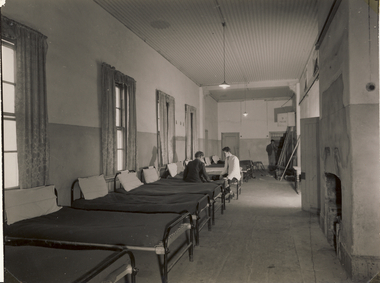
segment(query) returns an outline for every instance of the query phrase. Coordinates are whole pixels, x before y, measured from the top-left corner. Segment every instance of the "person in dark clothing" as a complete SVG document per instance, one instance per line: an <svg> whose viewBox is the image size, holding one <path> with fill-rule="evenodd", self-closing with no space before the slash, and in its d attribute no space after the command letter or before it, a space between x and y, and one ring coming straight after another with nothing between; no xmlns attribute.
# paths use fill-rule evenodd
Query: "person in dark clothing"
<svg viewBox="0 0 380 283"><path fill-rule="evenodd" d="M186 167L183 174L183 180L187 182L199 182L197 183L206 182L211 182L210 178L206 172L205 165L202 161L201 159L204 157L204 153L200 151L199 151L195 153L195 158L194 160L189 162Z"/></svg>
<svg viewBox="0 0 380 283"><path fill-rule="evenodd" d="M268 159L269 163L268 168L269 170L273 170L274 167L275 169L276 163L276 156L278 148L277 147L275 144L275 142L272 138L271 143L272 144L267 145L266 150L268 154Z"/></svg>

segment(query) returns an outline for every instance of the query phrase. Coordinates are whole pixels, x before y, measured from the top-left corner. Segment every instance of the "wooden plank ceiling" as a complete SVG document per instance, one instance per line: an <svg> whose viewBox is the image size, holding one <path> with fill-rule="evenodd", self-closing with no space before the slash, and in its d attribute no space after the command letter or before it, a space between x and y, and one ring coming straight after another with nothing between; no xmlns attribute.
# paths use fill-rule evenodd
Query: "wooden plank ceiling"
<svg viewBox="0 0 380 283"><path fill-rule="evenodd" d="M317 0L93 0L96 2L175 66L198 85L206 87L216 101L225 101L268 98L273 99L289 98L294 94L287 86L300 78L318 36L317 7ZM225 80L231 85L230 89L222 90L217 87L224 79L223 32L222 22L226 22L225 33Z"/></svg>

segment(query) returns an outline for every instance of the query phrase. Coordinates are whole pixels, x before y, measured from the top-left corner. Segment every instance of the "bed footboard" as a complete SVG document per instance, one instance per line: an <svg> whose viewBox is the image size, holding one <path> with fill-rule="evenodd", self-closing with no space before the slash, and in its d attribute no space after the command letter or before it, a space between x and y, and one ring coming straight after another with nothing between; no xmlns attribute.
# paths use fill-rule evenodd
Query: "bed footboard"
<svg viewBox="0 0 380 283"><path fill-rule="evenodd" d="M209 195L206 195L200 199L197 204L196 213L193 217L193 221L195 222L195 245L199 245L199 238L200 232L207 223L208 225L208 230L211 231L211 211L212 203L210 199ZM203 202L204 204L206 199L207 201L207 205L203 207Z"/></svg>
<svg viewBox="0 0 380 283"><path fill-rule="evenodd" d="M129 262L118 268L106 276L108 282L115 282L129 275L132 283L136 283L136 276L137 270L135 266L135 259L133 253L124 247L113 245L85 243L78 242L60 241L37 239L10 237L5 236L4 240L4 244L10 246L15 246L19 247L26 246L30 246L44 248L66 250L76 250L80 251L89 250L101 250L112 251L114 252L97 264L92 268L76 279L72 282L90 282L102 272L108 268L114 263L126 255L129 257Z"/></svg>

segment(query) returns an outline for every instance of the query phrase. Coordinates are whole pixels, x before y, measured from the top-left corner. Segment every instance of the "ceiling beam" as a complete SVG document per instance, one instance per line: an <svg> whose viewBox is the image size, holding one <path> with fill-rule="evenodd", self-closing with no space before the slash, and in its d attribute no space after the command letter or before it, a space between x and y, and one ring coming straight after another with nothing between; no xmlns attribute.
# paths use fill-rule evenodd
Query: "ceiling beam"
<svg viewBox="0 0 380 283"><path fill-rule="evenodd" d="M236 84L231 84L230 88L226 89L226 91L232 90L235 89L247 89L245 88L252 89L271 88L282 87L286 87L286 86L292 89L295 84L299 82L299 81L295 79L293 80L280 80L268 81L252 82L245 84L246 83ZM220 87L215 85L216 86L202 86L202 87L205 93L206 92L216 90L221 90L221 88Z"/></svg>

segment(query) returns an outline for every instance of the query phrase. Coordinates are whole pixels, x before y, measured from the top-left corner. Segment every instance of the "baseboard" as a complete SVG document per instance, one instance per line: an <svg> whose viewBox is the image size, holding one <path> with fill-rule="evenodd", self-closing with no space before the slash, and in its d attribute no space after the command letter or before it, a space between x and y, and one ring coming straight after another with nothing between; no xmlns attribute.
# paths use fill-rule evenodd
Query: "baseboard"
<svg viewBox="0 0 380 283"><path fill-rule="evenodd" d="M366 256L353 256L348 253L344 245L343 246L341 242L339 246L340 247L338 256L339 256L342 265L353 282L362 283L366 283L370 281L375 275L379 273L380 269L380 257Z"/></svg>

